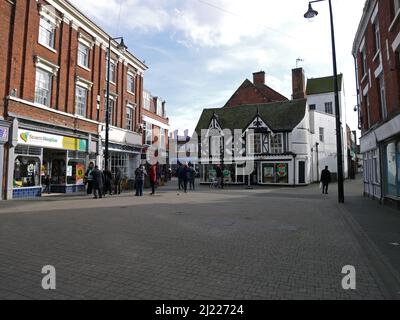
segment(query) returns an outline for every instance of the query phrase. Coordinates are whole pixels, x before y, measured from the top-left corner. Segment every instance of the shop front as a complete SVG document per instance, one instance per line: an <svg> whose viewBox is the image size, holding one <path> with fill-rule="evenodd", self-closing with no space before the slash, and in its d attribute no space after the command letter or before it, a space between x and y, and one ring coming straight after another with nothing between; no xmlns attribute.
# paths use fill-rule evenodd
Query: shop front
<svg viewBox="0 0 400 320"><path fill-rule="evenodd" d="M242 167L234 163L232 164L226 164L222 165L223 169L224 184L244 184L245 180L243 175L239 175L236 173L241 172L240 168ZM216 169L216 165L212 164L200 164L200 183L205 184L209 184L217 180L216 174L217 176Z"/></svg>
<svg viewBox="0 0 400 320"><path fill-rule="evenodd" d="M384 188L385 192L385 197L389 200L395 200L399 205L400 201L400 137L397 138L390 141L384 145L384 160L385 164L384 169L385 184Z"/></svg>
<svg viewBox="0 0 400 320"><path fill-rule="evenodd" d="M6 163L5 158L5 145L8 141L9 137L9 127L7 123L0 120L0 201L4 199L5 197L5 193L3 181L3 176L5 168L6 168L5 163Z"/></svg>
<svg viewBox="0 0 400 320"><path fill-rule="evenodd" d="M50 193L66 193L83 192L85 188L84 183L84 179L85 169L88 165L89 156L88 149L88 140L75 137L66 136L22 129L18 129L17 144L14 150L13 174L12 185L12 198L25 198L41 196L43 192Z"/></svg>

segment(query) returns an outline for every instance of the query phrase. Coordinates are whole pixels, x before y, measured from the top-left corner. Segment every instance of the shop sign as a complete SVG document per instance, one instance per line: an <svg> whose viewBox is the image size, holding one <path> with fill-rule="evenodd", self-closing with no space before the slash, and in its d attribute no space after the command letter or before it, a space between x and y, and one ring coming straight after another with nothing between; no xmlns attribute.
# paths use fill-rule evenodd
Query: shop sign
<svg viewBox="0 0 400 320"><path fill-rule="evenodd" d="M3 142L7 142L8 140L8 130L10 130L6 127L4 127L0 126L0 141Z"/></svg>
<svg viewBox="0 0 400 320"><path fill-rule="evenodd" d="M60 149L78 151L87 151L87 140L80 139L69 137L44 133L19 129L18 132L18 144L36 146L48 148Z"/></svg>
<svg viewBox="0 0 400 320"><path fill-rule="evenodd" d="M287 165L282 163L276 165L277 175L280 177L285 177L287 174Z"/></svg>

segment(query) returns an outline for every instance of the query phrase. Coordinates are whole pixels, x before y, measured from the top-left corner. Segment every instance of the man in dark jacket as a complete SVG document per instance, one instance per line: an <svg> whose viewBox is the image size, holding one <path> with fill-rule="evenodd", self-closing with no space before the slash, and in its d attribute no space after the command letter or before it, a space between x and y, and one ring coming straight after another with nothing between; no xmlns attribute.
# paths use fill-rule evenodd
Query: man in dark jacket
<svg viewBox="0 0 400 320"><path fill-rule="evenodd" d="M221 166L222 165L217 165L216 170L216 175L218 182L218 187L222 189L223 189L224 180L223 179L223 170Z"/></svg>
<svg viewBox="0 0 400 320"><path fill-rule="evenodd" d="M184 192L187 193L187 185L190 175L190 173L189 168L187 162L185 165L181 167L181 169L179 173L180 178Z"/></svg>
<svg viewBox="0 0 400 320"><path fill-rule="evenodd" d="M114 193L116 194L120 194L121 192L122 174L122 170L118 167L117 167L115 175L115 181L114 179L115 187Z"/></svg>
<svg viewBox="0 0 400 320"><path fill-rule="evenodd" d="M322 185L322 193L324 194L328 194L328 186L331 181L331 174L329 170L327 165L323 171L322 169L321 176L321 180L320 178Z"/></svg>
<svg viewBox="0 0 400 320"><path fill-rule="evenodd" d="M108 170L104 170L103 175L104 173L104 184L103 193L105 196L108 192L110 196L111 194L112 196L112 188L113 180L112 173L110 169L106 169Z"/></svg>
<svg viewBox="0 0 400 320"><path fill-rule="evenodd" d="M183 182L182 179L182 173L183 167L181 163L179 162L178 161L176 173L178 180L178 186L179 190L181 190L182 182Z"/></svg>
<svg viewBox="0 0 400 320"><path fill-rule="evenodd" d="M147 176L147 172L142 164L135 170L135 186L136 192L135 196L143 196L143 189L145 176Z"/></svg>
<svg viewBox="0 0 400 320"><path fill-rule="evenodd" d="M93 188L94 198L96 199L99 198L97 197L102 198L103 193L104 179L104 174L99 169L97 164L92 172L93 180Z"/></svg>

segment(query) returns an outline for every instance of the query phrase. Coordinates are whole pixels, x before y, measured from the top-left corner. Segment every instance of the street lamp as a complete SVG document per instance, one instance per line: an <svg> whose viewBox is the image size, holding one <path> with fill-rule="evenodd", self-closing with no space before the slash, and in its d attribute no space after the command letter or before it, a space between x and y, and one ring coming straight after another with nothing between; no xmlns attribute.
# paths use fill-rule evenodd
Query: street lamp
<svg viewBox="0 0 400 320"><path fill-rule="evenodd" d="M107 95L106 114L105 137L105 150L104 154L105 166L105 170L107 170L109 165L109 115L110 95L110 78L111 56L111 45L112 41L121 40L119 44L118 42L117 48L119 51L124 52L127 50L127 46L124 43L124 41L122 37L111 38L110 36L108 46L108 58L107 65L108 63L107 74Z"/></svg>
<svg viewBox="0 0 400 320"><path fill-rule="evenodd" d="M338 79L337 71L336 54L335 41L334 28L332 8L331 0L327 0L329 3L330 17L331 31L332 53L334 80L335 104L336 128L337 152L338 194L338 199L339 203L344 203L344 193L343 170L343 164L342 160L343 156L342 146L341 127L341 123L339 106ZM310 1L309 4L308 11L304 14L304 18L311 19L317 16L318 12L312 8L312 3L320 2L325 0L317 0L315 1Z"/></svg>

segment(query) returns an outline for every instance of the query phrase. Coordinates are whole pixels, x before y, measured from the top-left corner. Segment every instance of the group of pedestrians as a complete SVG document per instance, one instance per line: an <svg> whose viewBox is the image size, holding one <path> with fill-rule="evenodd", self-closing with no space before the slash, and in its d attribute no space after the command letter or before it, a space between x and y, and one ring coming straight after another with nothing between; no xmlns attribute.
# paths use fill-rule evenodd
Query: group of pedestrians
<svg viewBox="0 0 400 320"><path fill-rule="evenodd" d="M178 181L178 186L179 190L184 190L185 193L187 193L188 182L190 190L195 190L195 180L197 173L197 172L194 167L193 164L187 163L184 164L178 163L177 173Z"/></svg>
<svg viewBox="0 0 400 320"><path fill-rule="evenodd" d="M89 166L85 174L85 185L87 185L86 190L88 195L93 195L95 199L99 198L103 198L106 194L113 195L113 185L114 187L114 194L121 194L122 173L121 169L117 168L115 173L115 177L113 177L112 172L108 169L101 171L99 167L92 162L90 162Z"/></svg>

